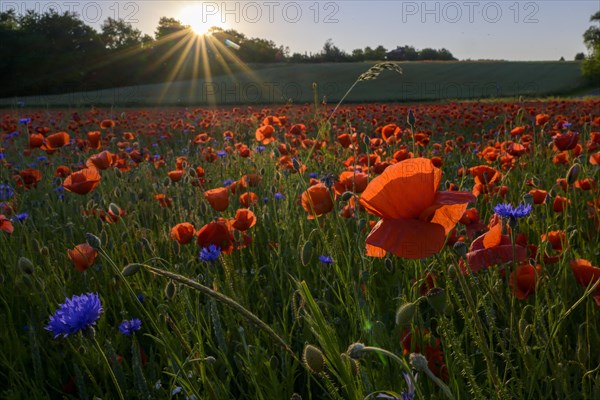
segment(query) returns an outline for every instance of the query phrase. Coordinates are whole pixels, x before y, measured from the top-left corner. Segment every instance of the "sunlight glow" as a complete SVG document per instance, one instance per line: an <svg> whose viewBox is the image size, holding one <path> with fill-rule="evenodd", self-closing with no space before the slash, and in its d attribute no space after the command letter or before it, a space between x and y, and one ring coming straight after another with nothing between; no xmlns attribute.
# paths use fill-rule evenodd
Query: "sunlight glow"
<svg viewBox="0 0 600 400"><path fill-rule="evenodd" d="M196 35L206 35L211 27L218 27L223 29L227 29L226 25L222 20L221 15L217 13L207 14L199 4L194 6L190 6L185 8L181 11L179 19L184 25L188 25Z"/></svg>

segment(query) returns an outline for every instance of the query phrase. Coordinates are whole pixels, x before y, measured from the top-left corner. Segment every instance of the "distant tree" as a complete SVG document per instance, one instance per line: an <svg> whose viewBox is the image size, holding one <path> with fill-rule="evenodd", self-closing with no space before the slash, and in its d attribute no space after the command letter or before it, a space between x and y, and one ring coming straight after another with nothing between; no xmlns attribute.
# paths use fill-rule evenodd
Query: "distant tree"
<svg viewBox="0 0 600 400"><path fill-rule="evenodd" d="M112 50L139 46L143 43L144 38L141 31L135 28L129 23L121 19L114 19L110 17L104 21L101 27L101 38L107 48Z"/></svg>
<svg viewBox="0 0 600 400"><path fill-rule="evenodd" d="M585 44L589 52L588 56L582 64L582 69L583 75L589 79L594 84L600 84L600 27L596 26L591 26L586 31L583 36ZM600 10L591 16L590 22L600 22Z"/></svg>
<svg viewBox="0 0 600 400"><path fill-rule="evenodd" d="M565 61L565 59L562 55L561 58L560 57L559 61Z"/></svg>
<svg viewBox="0 0 600 400"><path fill-rule="evenodd" d="M275 44L275 43L269 40L256 38L245 40L240 43L239 55L241 59L247 62L263 63L276 62L279 51Z"/></svg>
<svg viewBox="0 0 600 400"><path fill-rule="evenodd" d="M155 32L155 37L157 41L163 38L167 37L184 30L190 29L189 26L182 24L182 22L174 18L164 17L159 18L159 23Z"/></svg>
<svg viewBox="0 0 600 400"><path fill-rule="evenodd" d="M348 61L349 57L344 51L339 49L338 47L334 45L332 39L328 39L325 43L322 50L321 54L322 58L322 61L329 62L337 62Z"/></svg>
<svg viewBox="0 0 600 400"><path fill-rule="evenodd" d="M574 58L575 61L581 61L585 59L585 53L581 52L579 53L577 53Z"/></svg>
<svg viewBox="0 0 600 400"><path fill-rule="evenodd" d="M365 55L363 49L354 49L351 54L351 57L352 61L364 61L365 59Z"/></svg>

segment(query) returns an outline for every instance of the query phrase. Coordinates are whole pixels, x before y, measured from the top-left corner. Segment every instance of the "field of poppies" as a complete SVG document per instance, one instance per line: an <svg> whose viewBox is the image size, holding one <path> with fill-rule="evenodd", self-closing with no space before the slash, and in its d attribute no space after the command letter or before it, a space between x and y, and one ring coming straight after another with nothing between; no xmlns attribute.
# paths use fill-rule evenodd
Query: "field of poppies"
<svg viewBox="0 0 600 400"><path fill-rule="evenodd" d="M600 99L536 101L341 105L320 104L213 108L40 110L21 108L0 111L0 397L5 399L40 398L117 399L444 399L600 399L600 195L598 187L600 155Z"/></svg>

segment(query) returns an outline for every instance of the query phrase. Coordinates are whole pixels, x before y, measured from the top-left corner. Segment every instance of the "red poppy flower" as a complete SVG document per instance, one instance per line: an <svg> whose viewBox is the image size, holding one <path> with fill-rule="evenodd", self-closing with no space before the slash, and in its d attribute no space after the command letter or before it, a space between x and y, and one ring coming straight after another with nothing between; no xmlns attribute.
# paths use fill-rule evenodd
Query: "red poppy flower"
<svg viewBox="0 0 600 400"><path fill-rule="evenodd" d="M18 187L24 187L28 189L33 187L35 188L42 178L42 174L39 170L30 168L26 169L20 171L16 178L16 183Z"/></svg>
<svg viewBox="0 0 600 400"><path fill-rule="evenodd" d="M314 219L315 217L319 217L332 211L333 207L333 201L329 189L322 183L318 183L311 186L301 195L301 205L308 214L308 219Z"/></svg>
<svg viewBox="0 0 600 400"><path fill-rule="evenodd" d="M0 231L3 231L9 234L12 234L14 230L14 227L12 223L5 215L1 214L0 215Z"/></svg>
<svg viewBox="0 0 600 400"><path fill-rule="evenodd" d="M535 204L544 204L548 195L547 191L539 189L533 189L528 192L533 196L534 205Z"/></svg>
<svg viewBox="0 0 600 400"><path fill-rule="evenodd" d="M215 211L223 211L228 208L229 202L229 190L225 186L221 188L212 189L204 192L204 196L209 203Z"/></svg>
<svg viewBox="0 0 600 400"><path fill-rule="evenodd" d="M568 204L571 202L565 197L560 196L556 196L556 197L553 204L553 209L555 212L562 213L567 205Z"/></svg>
<svg viewBox="0 0 600 400"><path fill-rule="evenodd" d="M101 145L101 132L99 131L91 131L87 133L89 144L90 142L90 147L93 149L100 149Z"/></svg>
<svg viewBox="0 0 600 400"><path fill-rule="evenodd" d="M593 266L590 261L583 259L575 259L570 262L570 266L576 280L579 285L586 288L597 283L600 279L600 268ZM600 285L596 287L596 288L592 296L596 304L596 305L600 307Z"/></svg>
<svg viewBox="0 0 600 400"><path fill-rule="evenodd" d="M246 192L242 194L241 193L239 200L241 205L246 208L250 206L252 204L254 204L258 202L258 197L255 193L251 192Z"/></svg>
<svg viewBox="0 0 600 400"><path fill-rule="evenodd" d="M181 180L183 176L184 172L183 170L176 170L178 169L170 171L167 174L169 178L170 178L172 182L177 182Z"/></svg>
<svg viewBox="0 0 600 400"><path fill-rule="evenodd" d="M440 251L448 234L460 219L467 207L468 202L475 201L475 196L466 192L438 192L442 174L440 169L436 168L429 159L415 158L403 161L389 167L379 176L370 182L360 199L360 203L370 213L382 218L372 230L366 241L368 245L389 251L400 257L416 259L428 257Z"/></svg>
<svg viewBox="0 0 600 400"><path fill-rule="evenodd" d="M220 220L206 224L197 233L197 243L200 248L208 247L212 244L218 246L224 254L230 254L233 250L234 238L228 223L221 219Z"/></svg>
<svg viewBox="0 0 600 400"><path fill-rule="evenodd" d="M344 171L339 175L338 182L335 183L333 187L336 195L342 195L346 191L350 191L356 193L362 193L366 189L368 182L368 176L366 173L358 171L355 172L351 171Z"/></svg>
<svg viewBox="0 0 600 400"><path fill-rule="evenodd" d="M71 170L68 166L62 165L60 165L60 166L56 168L54 175L54 176L64 178L71 174Z"/></svg>
<svg viewBox="0 0 600 400"><path fill-rule="evenodd" d="M116 164L117 160L117 156L106 150L100 153L92 155L86 162L86 167L94 167L100 170L105 170Z"/></svg>
<svg viewBox="0 0 600 400"><path fill-rule="evenodd" d="M162 208L166 208L171 207L173 202L172 199L163 194L157 194L153 197L159 202L159 204Z"/></svg>
<svg viewBox="0 0 600 400"><path fill-rule="evenodd" d="M44 143L45 138L43 134L35 133L33 133L29 135L29 147L32 148L37 148L41 147Z"/></svg>
<svg viewBox="0 0 600 400"><path fill-rule="evenodd" d="M46 137L44 145L41 149L53 149L58 148L64 146L68 144L70 139L69 135L65 132L60 132L53 134Z"/></svg>
<svg viewBox="0 0 600 400"><path fill-rule="evenodd" d="M343 148L348 148L351 144L351 137L350 135L346 133L347 134L342 134L338 136L337 137L338 142L342 145Z"/></svg>
<svg viewBox="0 0 600 400"><path fill-rule="evenodd" d="M502 227L500 223L497 223L485 234L477 238L471 245L469 251L466 256L469 267L475 273L482 269L486 269L494 265L513 261L513 247L509 235L502 235ZM515 242L515 254L517 262L523 261L527 259L527 248Z"/></svg>
<svg viewBox="0 0 600 400"><path fill-rule="evenodd" d="M170 236L171 240L176 240L180 244L185 244L189 243L194 239L195 233L195 229L193 225L189 223L185 222L184 223L180 223L176 225L171 229Z"/></svg>
<svg viewBox="0 0 600 400"><path fill-rule="evenodd" d="M260 142L265 145L277 140L274 136L275 132L275 128L271 125L263 125L256 130L255 134L256 140Z"/></svg>
<svg viewBox="0 0 600 400"><path fill-rule="evenodd" d="M74 172L65 179L63 186L67 191L79 194L81 195L89 193L97 187L100 181L100 174L96 168L87 168Z"/></svg>
<svg viewBox="0 0 600 400"><path fill-rule="evenodd" d="M86 243L78 245L73 249L67 251L67 255L72 261L76 270L82 272L86 270L92 266L98 254L96 250Z"/></svg>
<svg viewBox="0 0 600 400"><path fill-rule="evenodd" d="M537 278L538 273L541 272L541 266L538 265L535 267L526 262L519 265L511 275L509 285L513 293L520 300L524 300L528 298L528 296L535 292Z"/></svg>
<svg viewBox="0 0 600 400"><path fill-rule="evenodd" d="M546 114L539 114L537 115L536 116L536 126L540 126L545 124L546 123L550 120L550 116Z"/></svg>
<svg viewBox="0 0 600 400"><path fill-rule="evenodd" d="M444 361L444 354L441 348L441 343L440 339L433 336L428 329L424 328L421 333L416 327L414 333L409 329L405 330L402 335L402 339L401 343L403 348L404 355L407 356L411 353L422 353L427 359L429 368L434 375L445 381L449 380L448 369Z"/></svg>
<svg viewBox="0 0 600 400"><path fill-rule="evenodd" d="M256 224L256 216L251 210L243 208L245 209L238 209L236 212L235 219L233 220L232 227L239 231L245 232Z"/></svg>
<svg viewBox="0 0 600 400"><path fill-rule="evenodd" d="M116 124L113 120L105 119L107 120L102 120L99 125L101 129L106 129L113 128Z"/></svg>

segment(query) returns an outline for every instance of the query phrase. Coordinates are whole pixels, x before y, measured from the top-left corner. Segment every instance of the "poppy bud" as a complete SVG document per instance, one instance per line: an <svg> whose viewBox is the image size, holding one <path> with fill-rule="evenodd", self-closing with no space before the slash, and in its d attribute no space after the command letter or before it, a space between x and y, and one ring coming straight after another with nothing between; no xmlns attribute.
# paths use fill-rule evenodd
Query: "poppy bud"
<svg viewBox="0 0 600 400"><path fill-rule="evenodd" d="M119 206L114 203L110 203L108 208L110 212L116 216L118 216L121 214L121 210Z"/></svg>
<svg viewBox="0 0 600 400"><path fill-rule="evenodd" d="M273 148L273 153L275 157L280 157L280 153L278 149L277 148Z"/></svg>
<svg viewBox="0 0 600 400"><path fill-rule="evenodd" d="M429 369L428 366L428 362L426 358L426 357L419 353L411 353L409 357L410 358L410 362L414 369L418 371L424 371Z"/></svg>
<svg viewBox="0 0 600 400"><path fill-rule="evenodd" d="M426 294L427 300L430 305L436 312L444 314L448 310L448 306L444 289L440 288L433 288Z"/></svg>
<svg viewBox="0 0 600 400"><path fill-rule="evenodd" d="M292 161L293 169L297 171L300 171L301 164L300 163L296 158L293 158Z"/></svg>
<svg viewBox="0 0 600 400"><path fill-rule="evenodd" d="M163 185L164 187L168 187L171 182L171 179L168 177L163 180Z"/></svg>
<svg viewBox="0 0 600 400"><path fill-rule="evenodd" d="M400 306L397 311L395 316L395 320L396 324L402 326L409 325L413 318L417 310L417 303L407 302Z"/></svg>
<svg viewBox="0 0 600 400"><path fill-rule="evenodd" d="M20 257L18 261L18 268L24 273L28 274L32 274L34 271L34 266L32 262L32 261L25 257Z"/></svg>
<svg viewBox="0 0 600 400"><path fill-rule="evenodd" d="M47 246L43 246L40 250L41 255L45 256L45 257L49 256L49 248Z"/></svg>
<svg viewBox="0 0 600 400"><path fill-rule="evenodd" d="M387 271L391 273L393 270L393 263L391 259L392 258L386 258L384 262L384 265Z"/></svg>
<svg viewBox="0 0 600 400"><path fill-rule="evenodd" d="M126 277L132 276L139 272L142 266L142 264L136 263L131 263L124 267L122 271L122 275Z"/></svg>
<svg viewBox="0 0 600 400"><path fill-rule="evenodd" d="M357 360L363 357L365 352L364 351L365 345L357 342L350 345L347 350L346 354L351 358Z"/></svg>
<svg viewBox="0 0 600 400"><path fill-rule="evenodd" d="M454 251L456 252L459 257L463 257L466 256L467 250L467 246L464 242L460 241L457 241L453 246Z"/></svg>
<svg viewBox="0 0 600 400"><path fill-rule="evenodd" d="M416 118L412 110L409 110L409 112L407 118L407 123L412 127L414 126L416 122Z"/></svg>
<svg viewBox="0 0 600 400"><path fill-rule="evenodd" d="M310 372L317 374L323 371L325 364L325 359L322 351L313 345L307 344L304 348L302 359L305 366Z"/></svg>
<svg viewBox="0 0 600 400"><path fill-rule="evenodd" d="M350 363L351 368L354 375L357 376L360 374L360 362L352 358L347 354L342 352L341 357L345 363L346 362Z"/></svg>
<svg viewBox="0 0 600 400"><path fill-rule="evenodd" d="M85 233L86 241L93 249L97 251L101 249L102 244L101 243L101 239L91 233L87 232L89 233Z"/></svg>
<svg viewBox="0 0 600 400"><path fill-rule="evenodd" d="M212 364L216 363L216 358L212 356L208 356L203 360L208 364Z"/></svg>
<svg viewBox="0 0 600 400"><path fill-rule="evenodd" d="M342 194L341 198L343 201L347 201L351 199L354 194L351 192L347 191Z"/></svg>
<svg viewBox="0 0 600 400"><path fill-rule="evenodd" d="M166 300L171 300L175 297L177 290L175 283L171 280L170 280L165 287L164 291L165 297L168 299Z"/></svg>
<svg viewBox="0 0 600 400"><path fill-rule="evenodd" d="M572 165L568 171L566 178L568 185L573 185L577 179L579 175L581 169L579 164L577 163L576 163Z"/></svg>
<svg viewBox="0 0 600 400"><path fill-rule="evenodd" d="M197 175L196 171L194 170L196 169L190 168L188 171L189 176L194 177L198 176Z"/></svg>

